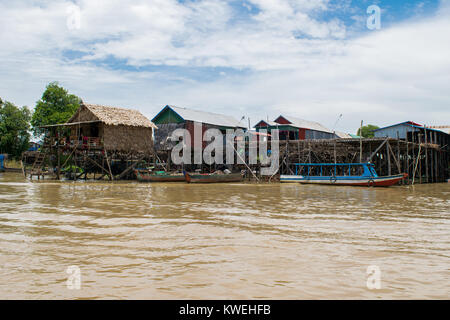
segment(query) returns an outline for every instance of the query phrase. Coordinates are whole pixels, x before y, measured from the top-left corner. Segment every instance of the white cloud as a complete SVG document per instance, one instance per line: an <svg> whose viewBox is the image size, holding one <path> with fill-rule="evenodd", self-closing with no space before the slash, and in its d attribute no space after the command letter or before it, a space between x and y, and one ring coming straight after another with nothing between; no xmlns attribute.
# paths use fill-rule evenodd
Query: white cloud
<svg viewBox="0 0 450 320"><path fill-rule="evenodd" d="M72 2L50 1L39 3L28 1L1 3L0 38L2 45L0 53L0 97L20 104L35 105L48 81L58 80L72 92L91 102L138 107L150 117L164 105L170 103L229 113L238 117L246 113L255 121L268 115L272 118L283 112L318 121L332 128L339 114L345 114L337 129L355 131L361 119L378 124L409 120L431 124L448 123L450 100L450 42L445 40L445 32L450 29L450 10L444 4L434 17L423 20L412 20L356 38L346 38L347 29L340 20L323 21L315 19L316 13L328 10L328 1L252 0L247 3L260 11L246 19L233 20L236 13L230 2L215 0L192 1L181 4L175 0L125 1L77 1L81 10L81 29L69 30L66 26L67 8ZM195 80L181 70L177 75L161 72L137 72L112 69L92 61L110 57L126 60L130 66L161 65L195 68L210 67L230 68L246 72L218 71L211 81ZM61 55L64 50L84 51L87 56L70 62ZM352 11L351 15L362 16ZM293 35L304 35L300 39Z"/></svg>

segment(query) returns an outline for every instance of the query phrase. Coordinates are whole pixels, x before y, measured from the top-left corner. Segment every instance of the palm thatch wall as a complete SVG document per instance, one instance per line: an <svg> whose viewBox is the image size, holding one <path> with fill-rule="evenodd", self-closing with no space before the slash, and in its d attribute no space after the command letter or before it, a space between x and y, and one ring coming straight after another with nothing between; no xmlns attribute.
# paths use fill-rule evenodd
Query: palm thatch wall
<svg viewBox="0 0 450 320"><path fill-rule="evenodd" d="M153 141L152 137L153 133L153 128L141 127L136 127L121 125L107 125L103 124L103 143L106 150L110 150L132 152L147 153L151 151L153 147Z"/></svg>

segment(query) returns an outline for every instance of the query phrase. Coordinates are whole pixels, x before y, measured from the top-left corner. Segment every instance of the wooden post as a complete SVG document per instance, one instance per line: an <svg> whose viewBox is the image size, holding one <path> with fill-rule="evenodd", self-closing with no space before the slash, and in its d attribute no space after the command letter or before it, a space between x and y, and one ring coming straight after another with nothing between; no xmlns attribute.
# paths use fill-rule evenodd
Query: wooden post
<svg viewBox="0 0 450 320"><path fill-rule="evenodd" d="M406 173L408 174L407 181L408 185L410 182L410 174L409 157L409 142L407 138L406 143Z"/></svg>
<svg viewBox="0 0 450 320"><path fill-rule="evenodd" d="M311 144L312 143L308 142L308 163L311 163ZM335 154L335 160L336 158L336 152Z"/></svg>
<svg viewBox="0 0 450 320"><path fill-rule="evenodd" d="M431 181L432 183L436 182L435 179L435 169L434 171L435 165L435 150L433 147L431 150L431 163L430 161L431 169Z"/></svg>
<svg viewBox="0 0 450 320"><path fill-rule="evenodd" d="M105 157L102 157L102 163L101 167L104 168L105 166ZM101 179L104 179L102 178L106 175L102 175ZM100 178L99 179L100 181Z"/></svg>
<svg viewBox="0 0 450 320"><path fill-rule="evenodd" d="M76 175L77 177L76 171L76 167L78 167L77 159L77 155L75 154L74 153L73 161L72 170L72 174L74 178L75 181L76 179Z"/></svg>
<svg viewBox="0 0 450 320"><path fill-rule="evenodd" d="M426 179L426 183L430 182L429 181L429 170L428 155L429 151L428 144L428 136L425 124L424 126L425 142L425 161Z"/></svg>
<svg viewBox="0 0 450 320"><path fill-rule="evenodd" d="M289 157L289 132L288 135L288 139L286 143L286 152L287 156L286 161L286 165L289 171L290 170L291 170L290 166ZM258 168L260 168L259 166ZM259 164L259 161L258 162Z"/></svg>
<svg viewBox="0 0 450 320"><path fill-rule="evenodd" d="M420 156L420 151L418 156L419 166L419 175L420 173L419 179L419 183L422 184L422 160ZM423 135L419 134L419 151L422 145L422 136Z"/></svg>
<svg viewBox="0 0 450 320"><path fill-rule="evenodd" d="M395 156L392 148L389 143L387 145L389 148L390 153L397 167L398 172L400 175L401 171L401 167L400 162Z"/></svg>
<svg viewBox="0 0 450 320"><path fill-rule="evenodd" d="M381 149L384 145L385 144L388 142L389 138L390 137L386 137L386 139L379 145L381 146L378 146L374 152L373 151L369 157L368 156L367 162L370 162L372 160L373 156L375 156L377 152L381 150Z"/></svg>
<svg viewBox="0 0 450 320"><path fill-rule="evenodd" d="M435 176L434 182L438 182L439 181L438 174L438 154L440 151L439 149L434 151L434 178ZM438 133L434 132L434 143L438 145L437 140L437 134Z"/></svg>
<svg viewBox="0 0 450 320"><path fill-rule="evenodd" d="M438 156L440 152L440 150L435 150L435 182L439 182L439 178L438 169L439 168L438 161Z"/></svg>
<svg viewBox="0 0 450 320"><path fill-rule="evenodd" d="M86 182L87 178L87 158L89 158L85 152L83 162L84 179Z"/></svg>
<svg viewBox="0 0 450 320"><path fill-rule="evenodd" d="M360 163L362 163L363 151L362 136L362 130L363 124L363 120L361 120L360 133Z"/></svg>
<svg viewBox="0 0 450 320"><path fill-rule="evenodd" d="M399 132L397 130L397 160L396 162L398 166L399 173L402 173L401 165L402 165L401 159L400 144ZM403 179L401 183L404 184L404 180Z"/></svg>
<svg viewBox="0 0 450 320"><path fill-rule="evenodd" d="M171 169L171 152L169 151L167 151L167 171L170 171Z"/></svg>
<svg viewBox="0 0 450 320"><path fill-rule="evenodd" d="M108 157L108 155L106 149L104 149L106 161L108 166L109 172L109 176L111 181L115 180L114 179L114 176L113 176L110 164Z"/></svg>
<svg viewBox="0 0 450 320"><path fill-rule="evenodd" d="M102 163L102 165L101 165L94 160L88 157L87 160L91 161L94 164L98 167L103 171L104 171L105 174L102 175L102 177L106 174L110 175L110 172L105 169L104 166L104 160Z"/></svg>
<svg viewBox="0 0 450 320"><path fill-rule="evenodd" d="M415 176L417 169L417 167L419 162L421 149L421 144L419 144L419 148L418 152L417 161L415 164L415 167L413 173L412 185L414 185L415 180Z"/></svg>
<svg viewBox="0 0 450 320"><path fill-rule="evenodd" d="M26 174L23 162L23 160L21 160L20 163L21 163L21 167L24 178L26 178Z"/></svg>
<svg viewBox="0 0 450 320"><path fill-rule="evenodd" d="M387 142L386 147L387 164L388 166L388 174L390 177L391 173L391 164L390 149L389 151L390 146L389 142Z"/></svg>
<svg viewBox="0 0 450 320"><path fill-rule="evenodd" d="M59 144L59 139L58 137L57 147L56 145L57 151L57 179L60 180L61 164L61 160Z"/></svg>
<svg viewBox="0 0 450 320"><path fill-rule="evenodd" d="M116 180L119 180L123 178L129 172L134 169L139 162L143 160L145 156L142 157L136 159L138 160L133 163L132 161L131 164L128 168L127 168L120 174L116 177Z"/></svg>
<svg viewBox="0 0 450 320"><path fill-rule="evenodd" d="M413 172L415 164L416 164L416 155L415 151L416 145L416 141L415 136L413 131L412 138L412 172Z"/></svg>
<svg viewBox="0 0 450 320"><path fill-rule="evenodd" d="M337 161L336 146L336 139L334 139L334 162L336 165Z"/></svg>

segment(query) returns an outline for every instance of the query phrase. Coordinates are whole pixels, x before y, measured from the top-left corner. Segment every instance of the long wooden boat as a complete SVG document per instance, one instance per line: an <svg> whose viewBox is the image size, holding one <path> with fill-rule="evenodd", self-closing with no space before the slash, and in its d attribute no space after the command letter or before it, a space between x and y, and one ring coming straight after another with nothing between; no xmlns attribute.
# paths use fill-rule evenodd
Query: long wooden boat
<svg viewBox="0 0 450 320"><path fill-rule="evenodd" d="M239 182L243 180L243 176L242 173L219 174L214 173L208 174L204 174L190 173L184 172L186 182L191 183L222 183Z"/></svg>
<svg viewBox="0 0 450 320"><path fill-rule="evenodd" d="M147 171L141 170L134 170L135 173L138 181L143 182L184 182L185 180L185 175L181 173L177 174L178 173L171 173L163 172L151 173Z"/></svg>
<svg viewBox="0 0 450 320"><path fill-rule="evenodd" d="M357 163L335 164L325 163L321 164L311 163L296 163L295 166L295 175L280 175L280 182L292 182L308 184L342 185L351 186L384 187L388 187L397 184L408 176L405 172L397 175L385 176L380 176L376 173L374 165L370 163Z"/></svg>

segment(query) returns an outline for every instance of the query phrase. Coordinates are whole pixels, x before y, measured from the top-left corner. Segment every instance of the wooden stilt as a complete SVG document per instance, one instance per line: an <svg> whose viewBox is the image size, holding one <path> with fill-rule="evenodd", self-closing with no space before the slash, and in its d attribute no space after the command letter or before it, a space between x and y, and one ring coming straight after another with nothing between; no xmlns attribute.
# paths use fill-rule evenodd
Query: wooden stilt
<svg viewBox="0 0 450 320"><path fill-rule="evenodd" d="M415 165L415 167L413 173L412 185L414 185L415 180L415 176L419 162L420 158L421 146L421 144L419 144L419 148L417 157L417 161Z"/></svg>
<svg viewBox="0 0 450 320"><path fill-rule="evenodd" d="M59 145L59 140L58 138L57 148L56 146L57 156L57 173L56 171L57 176L57 180L60 180L61 166L61 157Z"/></svg>
<svg viewBox="0 0 450 320"><path fill-rule="evenodd" d="M396 158L392 149L392 148L388 142L387 145L389 148L390 153L396 164L398 171L398 173L402 173L401 170L401 166L399 160L397 159ZM388 161L389 163L389 168L390 166L390 160ZM390 172L389 175L391 175Z"/></svg>
<svg viewBox="0 0 450 320"><path fill-rule="evenodd" d="M125 176L125 175L136 167L138 163L144 159L144 157L142 157L137 160L137 161L133 163L114 179L119 180Z"/></svg>
<svg viewBox="0 0 450 320"><path fill-rule="evenodd" d="M103 166L99 164L94 160L88 157L87 159L103 171L107 174L111 173L103 167Z"/></svg>
<svg viewBox="0 0 450 320"><path fill-rule="evenodd" d="M387 142L386 147L386 153L388 169L388 175L390 176L392 174L391 171L391 163L390 150L390 146L389 142Z"/></svg>
<svg viewBox="0 0 450 320"><path fill-rule="evenodd" d="M110 176L110 180L112 181L114 180L114 176L113 176L110 164L108 157L108 155L106 149L104 149L106 161L108 166Z"/></svg>
<svg viewBox="0 0 450 320"><path fill-rule="evenodd" d="M26 174L23 161L21 159L20 164L21 162L21 167L24 178L26 178Z"/></svg>
<svg viewBox="0 0 450 320"><path fill-rule="evenodd" d="M419 152L419 157L418 155L419 163L419 183L422 184L422 175L423 177L422 168L422 157ZM422 145L422 137L423 136L419 135L419 150Z"/></svg>

